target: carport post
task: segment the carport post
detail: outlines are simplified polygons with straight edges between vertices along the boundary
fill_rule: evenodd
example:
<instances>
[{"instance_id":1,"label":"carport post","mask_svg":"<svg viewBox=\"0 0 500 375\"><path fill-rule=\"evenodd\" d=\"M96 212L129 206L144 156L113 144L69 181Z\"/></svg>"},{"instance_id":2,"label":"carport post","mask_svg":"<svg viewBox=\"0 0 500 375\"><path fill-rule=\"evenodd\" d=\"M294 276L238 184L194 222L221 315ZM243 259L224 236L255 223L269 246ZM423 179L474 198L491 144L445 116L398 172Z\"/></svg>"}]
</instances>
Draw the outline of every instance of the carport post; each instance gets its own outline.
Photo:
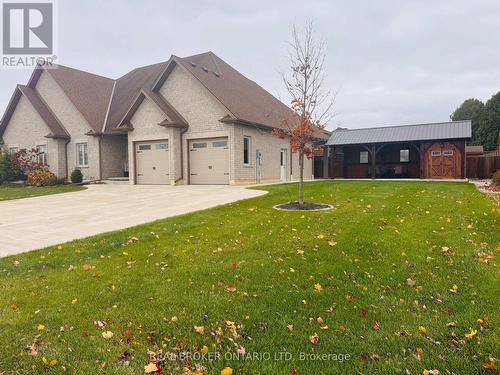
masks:
<instances>
[{"instance_id":1,"label":"carport post","mask_svg":"<svg viewBox=\"0 0 500 375\"><path fill-rule=\"evenodd\" d=\"M323 178L329 178L329 148L331 148L327 145L324 145L323 148Z\"/></svg>"}]
</instances>

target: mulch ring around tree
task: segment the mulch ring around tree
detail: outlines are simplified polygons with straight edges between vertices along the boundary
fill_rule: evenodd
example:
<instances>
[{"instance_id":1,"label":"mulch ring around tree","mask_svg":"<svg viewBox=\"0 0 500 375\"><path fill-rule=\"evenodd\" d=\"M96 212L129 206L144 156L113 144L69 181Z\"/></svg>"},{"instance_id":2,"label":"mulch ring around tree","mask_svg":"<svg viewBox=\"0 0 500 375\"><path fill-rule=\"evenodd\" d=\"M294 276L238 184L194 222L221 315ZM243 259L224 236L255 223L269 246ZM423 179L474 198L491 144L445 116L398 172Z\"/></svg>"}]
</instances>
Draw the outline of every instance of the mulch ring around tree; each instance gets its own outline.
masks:
<instances>
[{"instance_id":1,"label":"mulch ring around tree","mask_svg":"<svg viewBox=\"0 0 500 375\"><path fill-rule=\"evenodd\" d=\"M328 204L304 202L302 205L297 202L289 202L287 203L281 204L273 206L274 209L286 211L320 211L333 209L333 206Z\"/></svg>"}]
</instances>

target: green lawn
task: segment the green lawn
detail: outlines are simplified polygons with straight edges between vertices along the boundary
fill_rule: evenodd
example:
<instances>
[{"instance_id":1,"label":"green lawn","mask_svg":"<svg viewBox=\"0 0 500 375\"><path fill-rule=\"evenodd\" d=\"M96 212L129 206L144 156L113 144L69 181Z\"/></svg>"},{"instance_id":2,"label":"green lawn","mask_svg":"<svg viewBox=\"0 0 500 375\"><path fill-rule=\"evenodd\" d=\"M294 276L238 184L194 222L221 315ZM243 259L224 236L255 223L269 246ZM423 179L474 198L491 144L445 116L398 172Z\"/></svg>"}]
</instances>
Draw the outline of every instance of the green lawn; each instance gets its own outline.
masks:
<instances>
[{"instance_id":1,"label":"green lawn","mask_svg":"<svg viewBox=\"0 0 500 375\"><path fill-rule=\"evenodd\" d=\"M296 185L271 185L266 196L194 213L0 260L0 373L75 373L144 374L148 349L165 353L189 352L193 361L166 361L164 374L183 374L182 366L205 365L205 374L218 374L226 365L234 370L233 374L290 374L293 367L297 374L422 374L424 370L437 369L442 373L466 374L495 373L481 366L492 356L499 356L500 287L495 256L500 248L500 209L495 203L465 183L331 181L306 184L307 200L334 204L336 210L312 213L282 212L270 208L295 193ZM246 360L229 357L244 347ZM330 360L311 359L310 354L330 354ZM281 351L290 353L294 358L278 360ZM211 362L208 358L216 352L222 357ZM199 358L207 350L206 359Z\"/></svg>"},{"instance_id":2,"label":"green lawn","mask_svg":"<svg viewBox=\"0 0 500 375\"><path fill-rule=\"evenodd\" d=\"M43 187L22 186L10 185L0 185L0 201L8 200L25 198L38 196L55 194L76 191L84 190L86 188L81 186L63 185L59 185Z\"/></svg>"}]
</instances>

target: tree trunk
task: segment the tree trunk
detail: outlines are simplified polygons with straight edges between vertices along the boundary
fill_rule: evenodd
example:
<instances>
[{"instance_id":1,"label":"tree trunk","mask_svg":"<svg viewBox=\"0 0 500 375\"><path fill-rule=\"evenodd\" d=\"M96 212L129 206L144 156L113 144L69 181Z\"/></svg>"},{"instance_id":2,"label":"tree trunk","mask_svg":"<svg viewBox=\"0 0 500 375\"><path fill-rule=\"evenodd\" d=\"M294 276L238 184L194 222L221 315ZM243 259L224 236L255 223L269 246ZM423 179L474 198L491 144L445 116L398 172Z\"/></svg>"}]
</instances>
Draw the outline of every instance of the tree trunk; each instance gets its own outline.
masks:
<instances>
[{"instance_id":1,"label":"tree trunk","mask_svg":"<svg viewBox=\"0 0 500 375\"><path fill-rule=\"evenodd\" d=\"M299 152L299 204L304 204L304 181L303 177L304 171L304 153L301 149Z\"/></svg>"}]
</instances>

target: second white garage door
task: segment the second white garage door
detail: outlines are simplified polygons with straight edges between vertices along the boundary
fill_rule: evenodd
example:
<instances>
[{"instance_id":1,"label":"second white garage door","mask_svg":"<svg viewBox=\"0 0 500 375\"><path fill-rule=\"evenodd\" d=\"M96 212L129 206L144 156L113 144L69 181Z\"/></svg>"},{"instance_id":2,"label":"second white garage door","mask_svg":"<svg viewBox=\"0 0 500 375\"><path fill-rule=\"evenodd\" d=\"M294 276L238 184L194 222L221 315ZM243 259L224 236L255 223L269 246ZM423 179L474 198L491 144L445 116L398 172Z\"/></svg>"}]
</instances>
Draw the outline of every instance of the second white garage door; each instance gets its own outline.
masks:
<instances>
[{"instance_id":1,"label":"second white garage door","mask_svg":"<svg viewBox=\"0 0 500 375\"><path fill-rule=\"evenodd\" d=\"M136 158L136 180L137 184L170 184L169 171L169 147L168 140L160 140L162 141L137 142L135 146Z\"/></svg>"},{"instance_id":2,"label":"second white garage door","mask_svg":"<svg viewBox=\"0 0 500 375\"><path fill-rule=\"evenodd\" d=\"M190 184L229 184L229 150L227 138L210 138L206 139L189 140L189 150Z\"/></svg>"}]
</instances>

